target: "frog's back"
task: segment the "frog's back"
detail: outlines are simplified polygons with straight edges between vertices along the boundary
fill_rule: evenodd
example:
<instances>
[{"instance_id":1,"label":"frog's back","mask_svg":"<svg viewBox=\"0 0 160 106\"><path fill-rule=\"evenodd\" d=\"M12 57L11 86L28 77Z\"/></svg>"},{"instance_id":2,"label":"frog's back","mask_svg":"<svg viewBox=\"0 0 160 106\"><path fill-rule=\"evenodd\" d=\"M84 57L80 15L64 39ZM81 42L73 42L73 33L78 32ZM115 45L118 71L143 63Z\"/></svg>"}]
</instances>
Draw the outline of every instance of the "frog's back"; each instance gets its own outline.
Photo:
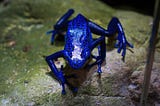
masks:
<instances>
[{"instance_id":1,"label":"frog's back","mask_svg":"<svg viewBox=\"0 0 160 106\"><path fill-rule=\"evenodd\" d=\"M92 42L92 37L91 32L89 28L88 23L84 16L83 16L80 14L78 14L75 18L68 23L68 27L67 32L65 38L65 46L64 50L66 51L66 58L68 59L69 63L73 63L69 65L73 66L72 68L78 69L78 68L82 66L82 64L84 64L87 58L89 58L91 50L90 49ZM75 60L75 65L74 63Z\"/></svg>"}]
</instances>

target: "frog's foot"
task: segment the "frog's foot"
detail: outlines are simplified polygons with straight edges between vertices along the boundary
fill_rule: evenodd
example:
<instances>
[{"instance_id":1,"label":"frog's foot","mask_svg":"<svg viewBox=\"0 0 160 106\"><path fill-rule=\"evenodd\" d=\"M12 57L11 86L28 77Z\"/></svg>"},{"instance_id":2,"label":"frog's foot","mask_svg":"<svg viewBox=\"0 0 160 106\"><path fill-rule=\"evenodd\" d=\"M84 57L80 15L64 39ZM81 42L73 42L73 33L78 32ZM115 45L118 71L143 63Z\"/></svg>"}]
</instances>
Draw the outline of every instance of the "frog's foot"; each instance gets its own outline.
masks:
<instances>
[{"instance_id":1,"label":"frog's foot","mask_svg":"<svg viewBox=\"0 0 160 106\"><path fill-rule=\"evenodd\" d=\"M62 95L65 95L66 93L65 89L65 85L66 84L62 83L62 93L61 91Z\"/></svg>"}]
</instances>

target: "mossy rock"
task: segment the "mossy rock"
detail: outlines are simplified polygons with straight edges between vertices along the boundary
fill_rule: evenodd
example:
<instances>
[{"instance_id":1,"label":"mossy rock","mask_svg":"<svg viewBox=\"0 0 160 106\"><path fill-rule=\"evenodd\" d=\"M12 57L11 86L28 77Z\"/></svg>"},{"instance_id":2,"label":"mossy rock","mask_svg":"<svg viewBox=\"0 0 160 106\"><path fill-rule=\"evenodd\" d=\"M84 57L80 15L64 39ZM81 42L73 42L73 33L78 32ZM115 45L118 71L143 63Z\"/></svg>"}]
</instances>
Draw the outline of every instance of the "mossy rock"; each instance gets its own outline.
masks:
<instances>
[{"instance_id":1,"label":"mossy rock","mask_svg":"<svg viewBox=\"0 0 160 106\"><path fill-rule=\"evenodd\" d=\"M50 45L49 41L50 37L44 35L48 30L52 29L53 25L69 8L73 8L75 12L71 18L75 17L79 13L83 14L84 16L105 28L107 28L107 26L112 17L114 16L118 17L121 22L126 34L128 41L133 43L135 47L134 54L127 52L127 57L128 66L137 65L145 58L144 54L151 31L151 27L152 17L131 11L122 10L118 10L111 7L98 0L89 0L85 1L79 0L67 0L69 1L61 0L33 0L35 1L27 0L15 0L5 7L0 4L0 54L1 61L0 68L0 105L19 105L28 104L33 105L37 104L41 105L45 105L44 103L47 102L46 105L57 104L64 105L68 101L67 103L73 105L79 100L84 103L80 103L79 105L88 104L85 100L90 97L90 103L97 103L94 101L100 97L96 97L95 96L103 92L108 96L114 95L114 92L112 92L112 86L111 82L115 83L110 79L105 80L103 83L104 90L97 92L97 87L94 85L87 86L86 90L88 94L94 95L93 97L88 96L82 96L80 91L77 95L80 95L76 98L72 98L72 93L68 93L67 97L61 97L61 88L58 82L48 75L48 67L43 57L63 49L64 47L64 42L55 41L54 45ZM102 97L106 100L111 100L104 97ZM119 103L113 100L115 104ZM92 36L97 37L96 34ZM100 98L100 100L104 101ZM77 85L80 86L80 84Z\"/></svg>"}]
</instances>

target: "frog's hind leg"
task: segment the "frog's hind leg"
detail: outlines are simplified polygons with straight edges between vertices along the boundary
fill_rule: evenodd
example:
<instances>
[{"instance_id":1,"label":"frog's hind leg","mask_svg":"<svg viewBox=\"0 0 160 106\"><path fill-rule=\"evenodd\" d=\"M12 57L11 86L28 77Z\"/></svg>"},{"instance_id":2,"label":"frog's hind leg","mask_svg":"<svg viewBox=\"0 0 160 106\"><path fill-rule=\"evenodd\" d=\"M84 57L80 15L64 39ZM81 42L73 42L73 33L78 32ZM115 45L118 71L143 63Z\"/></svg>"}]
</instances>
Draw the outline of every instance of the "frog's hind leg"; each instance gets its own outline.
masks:
<instances>
[{"instance_id":1,"label":"frog's hind leg","mask_svg":"<svg viewBox=\"0 0 160 106\"><path fill-rule=\"evenodd\" d=\"M62 32L61 30L66 27L68 22L70 21L68 20L70 16L74 13L74 10L73 9L69 9L56 23L57 24L53 25L54 30L49 31L46 33L47 35L51 33L52 33L51 40L51 44L53 44L54 40L56 34L58 34Z\"/></svg>"},{"instance_id":2,"label":"frog's hind leg","mask_svg":"<svg viewBox=\"0 0 160 106\"><path fill-rule=\"evenodd\" d=\"M102 73L101 66L105 59L106 55L106 48L105 39L103 39L100 43L100 45L98 47L98 55L100 56L97 56L96 62L98 66L97 74L98 73L100 75Z\"/></svg>"},{"instance_id":3,"label":"frog's hind leg","mask_svg":"<svg viewBox=\"0 0 160 106\"><path fill-rule=\"evenodd\" d=\"M96 62L88 66L98 65L98 69L97 72L100 76L102 72L101 67L101 66L105 59L106 55L106 49L105 38L106 37L102 36L101 37L94 41L91 48L92 48L92 51L98 44L98 56L96 56L92 55L93 58L96 59Z\"/></svg>"}]
</instances>

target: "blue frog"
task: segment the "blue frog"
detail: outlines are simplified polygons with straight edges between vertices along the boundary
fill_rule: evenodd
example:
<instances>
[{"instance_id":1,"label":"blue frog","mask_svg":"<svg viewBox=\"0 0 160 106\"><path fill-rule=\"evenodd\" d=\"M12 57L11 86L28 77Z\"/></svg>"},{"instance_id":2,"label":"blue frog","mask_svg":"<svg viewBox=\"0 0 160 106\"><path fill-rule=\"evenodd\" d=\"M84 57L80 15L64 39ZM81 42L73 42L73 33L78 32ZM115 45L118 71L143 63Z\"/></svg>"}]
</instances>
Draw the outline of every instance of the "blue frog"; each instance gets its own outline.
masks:
<instances>
[{"instance_id":1,"label":"blue frog","mask_svg":"<svg viewBox=\"0 0 160 106\"><path fill-rule=\"evenodd\" d=\"M51 42L53 44L56 33L57 34L61 33L62 29L67 28L66 34L65 37L65 43L64 50L62 50L46 57L46 61L54 74L59 81L62 86L62 94L66 93L65 89L66 79L64 76L63 69L62 67L59 71L55 65L54 60L56 60L61 57L62 57L67 61L71 68L75 69L75 70L83 68L86 62L89 58L94 58L96 61L90 66L97 65L98 67L98 71L97 69L98 74L102 74L101 66L106 56L106 50L105 37L109 37L115 35L113 34L118 33L116 46L118 49L118 53L122 53L123 60L124 60L126 52L126 47L128 46L132 48L133 48L133 45L129 43L126 39L122 26L118 18L114 17L113 17L108 26L107 30L106 30L100 26L84 17L83 15L79 14L74 18L72 20L68 20L70 16L74 13L74 9L69 9L57 22L54 26L54 30L48 31L47 34L48 34L52 33ZM91 55L91 51L97 47L98 49L98 56ZM92 33L101 36L97 39L93 39L92 37ZM77 92L77 88L74 88L74 91Z\"/></svg>"}]
</instances>

